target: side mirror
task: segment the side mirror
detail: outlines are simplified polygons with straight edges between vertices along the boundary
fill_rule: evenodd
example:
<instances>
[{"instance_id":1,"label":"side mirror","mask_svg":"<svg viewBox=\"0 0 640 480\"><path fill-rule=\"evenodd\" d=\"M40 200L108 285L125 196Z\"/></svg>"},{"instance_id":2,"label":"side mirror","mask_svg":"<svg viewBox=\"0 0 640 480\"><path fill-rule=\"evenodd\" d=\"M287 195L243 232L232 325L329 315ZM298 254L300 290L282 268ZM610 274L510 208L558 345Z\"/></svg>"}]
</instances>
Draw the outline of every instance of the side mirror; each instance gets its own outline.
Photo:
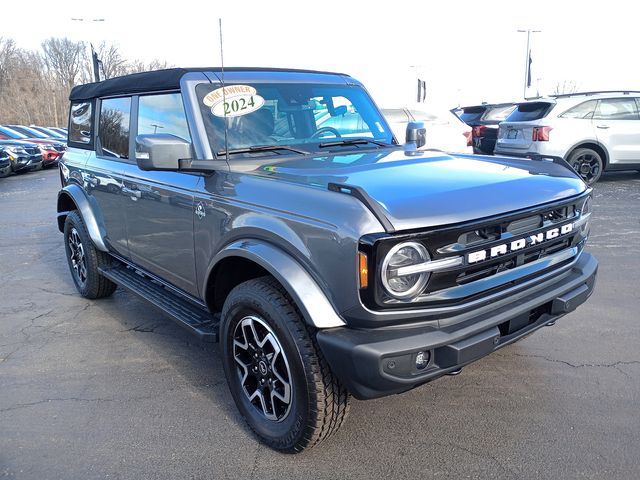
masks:
<instances>
[{"instance_id":1,"label":"side mirror","mask_svg":"<svg viewBox=\"0 0 640 480\"><path fill-rule=\"evenodd\" d=\"M426 144L426 130L424 122L411 121L407 124L406 131L406 138L405 136L406 143L413 143L418 149L422 147Z\"/></svg>"},{"instance_id":2,"label":"side mirror","mask_svg":"<svg viewBox=\"0 0 640 480\"><path fill-rule=\"evenodd\" d=\"M192 152L191 143L179 137L168 134L147 134L136 136L136 159L138 167L142 170L149 171L155 170L176 171L180 170L180 160L184 159L188 159L192 157Z\"/></svg>"}]
</instances>

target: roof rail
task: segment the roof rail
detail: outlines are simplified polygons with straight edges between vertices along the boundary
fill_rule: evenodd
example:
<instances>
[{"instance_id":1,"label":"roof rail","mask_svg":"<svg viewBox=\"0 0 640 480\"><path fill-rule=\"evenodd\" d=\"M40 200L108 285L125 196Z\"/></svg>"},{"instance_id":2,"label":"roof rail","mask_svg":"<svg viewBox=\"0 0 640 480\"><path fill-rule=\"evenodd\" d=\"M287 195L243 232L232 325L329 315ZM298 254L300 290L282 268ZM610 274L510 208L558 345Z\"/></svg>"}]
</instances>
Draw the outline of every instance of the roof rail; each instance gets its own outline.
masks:
<instances>
[{"instance_id":1,"label":"roof rail","mask_svg":"<svg viewBox=\"0 0 640 480\"><path fill-rule=\"evenodd\" d=\"M587 96L600 94L619 93L624 95L628 95L632 93L640 94L640 91L628 90L601 90L603 91L598 91L578 92L565 94L549 95L550 97L557 98L566 98L574 96Z\"/></svg>"}]
</instances>

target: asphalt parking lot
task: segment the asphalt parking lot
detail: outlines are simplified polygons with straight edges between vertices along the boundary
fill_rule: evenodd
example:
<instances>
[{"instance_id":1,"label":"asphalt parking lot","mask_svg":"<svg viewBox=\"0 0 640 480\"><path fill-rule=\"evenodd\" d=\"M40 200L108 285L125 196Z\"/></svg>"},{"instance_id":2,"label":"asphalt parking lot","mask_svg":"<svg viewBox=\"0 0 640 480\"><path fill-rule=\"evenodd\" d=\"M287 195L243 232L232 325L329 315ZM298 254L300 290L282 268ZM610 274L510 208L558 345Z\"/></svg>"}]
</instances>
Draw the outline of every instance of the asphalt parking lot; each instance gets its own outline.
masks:
<instances>
[{"instance_id":1,"label":"asphalt parking lot","mask_svg":"<svg viewBox=\"0 0 640 480\"><path fill-rule=\"evenodd\" d=\"M600 259L600 271L595 295L584 306L557 323L466 368L460 376L444 378L403 395L366 402L353 402L350 418L338 434L314 450L295 456L278 454L260 445L243 423L228 392L216 347L201 347L188 334L140 300L119 289L111 299L91 302L79 297L72 283L55 219L55 200L60 181L55 169L0 179L0 477L27 479L53 479L320 478L579 478L640 479L640 173L607 174L595 188L595 217L589 249Z\"/></svg>"}]
</instances>

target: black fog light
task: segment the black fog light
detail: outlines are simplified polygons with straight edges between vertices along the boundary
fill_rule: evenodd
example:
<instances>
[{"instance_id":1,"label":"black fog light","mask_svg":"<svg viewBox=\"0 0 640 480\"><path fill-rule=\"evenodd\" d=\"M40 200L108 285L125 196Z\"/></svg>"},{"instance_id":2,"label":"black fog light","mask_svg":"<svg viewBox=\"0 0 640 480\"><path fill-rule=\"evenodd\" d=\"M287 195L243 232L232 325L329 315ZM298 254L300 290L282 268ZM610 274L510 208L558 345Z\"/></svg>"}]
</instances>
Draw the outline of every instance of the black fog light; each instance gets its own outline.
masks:
<instances>
[{"instance_id":1,"label":"black fog light","mask_svg":"<svg viewBox=\"0 0 640 480\"><path fill-rule=\"evenodd\" d=\"M424 351L421 351L416 354L415 362L415 366L417 370L422 370L428 366L430 359L430 352L428 351L422 352Z\"/></svg>"}]
</instances>

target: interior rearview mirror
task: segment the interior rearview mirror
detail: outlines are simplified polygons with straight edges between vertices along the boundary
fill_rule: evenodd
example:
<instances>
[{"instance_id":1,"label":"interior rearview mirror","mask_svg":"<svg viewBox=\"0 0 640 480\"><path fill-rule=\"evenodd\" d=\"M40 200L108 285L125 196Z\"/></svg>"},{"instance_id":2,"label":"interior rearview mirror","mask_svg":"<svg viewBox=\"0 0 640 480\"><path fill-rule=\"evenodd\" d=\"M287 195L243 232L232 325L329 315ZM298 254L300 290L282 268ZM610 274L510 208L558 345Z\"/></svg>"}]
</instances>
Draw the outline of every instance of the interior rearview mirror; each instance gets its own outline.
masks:
<instances>
[{"instance_id":1,"label":"interior rearview mirror","mask_svg":"<svg viewBox=\"0 0 640 480\"><path fill-rule=\"evenodd\" d=\"M180 167L180 160L184 159L188 159L192 157L192 152L191 143L179 137L169 134L148 134L136 136L136 161L139 168L146 171L156 170L177 171Z\"/></svg>"},{"instance_id":2,"label":"interior rearview mirror","mask_svg":"<svg viewBox=\"0 0 640 480\"><path fill-rule=\"evenodd\" d=\"M426 143L426 130L424 122L412 121L407 124L406 131L406 143L411 143L415 144L416 148L422 148Z\"/></svg>"}]
</instances>

